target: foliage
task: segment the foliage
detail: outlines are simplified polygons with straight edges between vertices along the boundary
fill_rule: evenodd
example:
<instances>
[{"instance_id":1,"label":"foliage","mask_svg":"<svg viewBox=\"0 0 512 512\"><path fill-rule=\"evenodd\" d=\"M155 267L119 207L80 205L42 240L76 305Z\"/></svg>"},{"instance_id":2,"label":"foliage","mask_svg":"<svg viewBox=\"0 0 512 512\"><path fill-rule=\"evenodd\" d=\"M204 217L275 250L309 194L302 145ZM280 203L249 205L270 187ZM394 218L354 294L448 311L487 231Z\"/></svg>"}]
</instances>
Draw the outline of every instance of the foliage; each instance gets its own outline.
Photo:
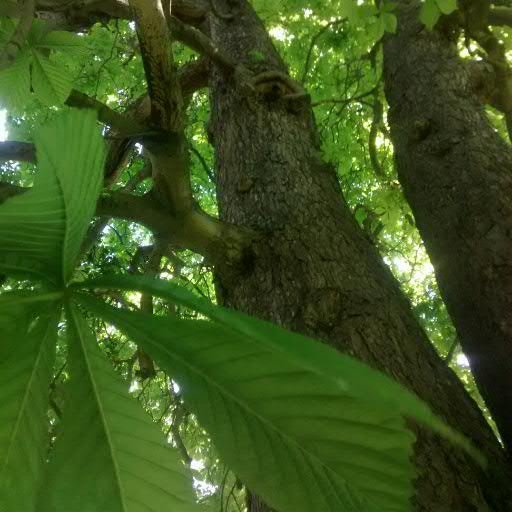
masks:
<instances>
[{"instance_id":1,"label":"foliage","mask_svg":"<svg viewBox=\"0 0 512 512\"><path fill-rule=\"evenodd\" d=\"M404 417L412 418L440 432L478 457L469 443L434 417L426 405L385 376L356 361L308 339L257 320L219 308L165 281L125 276L104 277L94 281L73 280L73 267L98 195L103 149L92 111L69 110L38 132L36 139L40 169L31 191L7 201L0 209L1 217L13 219L0 225L0 235L6 241L0 249L4 270L35 281L28 292L9 292L2 294L2 350L4 354L1 375L6 402L0 447L2 455L1 490L2 509L13 509L18 496L23 496L22 510L60 511L100 509L126 511L140 510L142 502L147 510L191 510L196 507L189 475L176 449L168 448L156 425L138 408L101 350L86 319L88 311L107 321L141 346L182 387L184 403L208 431L224 459L237 474L270 503L283 510L408 510L414 472L410 460L414 437L404 424ZM65 314L69 376L62 417L50 457L46 464L46 394L50 384L62 306ZM211 319L186 320L171 316L147 315L106 305L85 289L139 289L194 310ZM25 471L31 479L19 477Z\"/></svg>"},{"instance_id":2,"label":"foliage","mask_svg":"<svg viewBox=\"0 0 512 512\"><path fill-rule=\"evenodd\" d=\"M145 80L133 27L125 21L95 24L86 35L51 30L37 21L13 65L0 71L0 106L8 109L10 138L36 142L39 165L6 163L1 166L1 179L32 189L0 206L0 268L9 276L0 299L0 379L3 394L0 443L0 510L33 510L35 502L44 510L71 510L100 478L106 486L88 495L91 508L138 511L130 488L144 489L144 503L156 510L197 508L191 491L192 474L198 502L224 510L241 509L242 492L239 477L278 508L300 510L407 510L414 470L409 459L414 436L404 425L403 417L413 417L471 450L468 444L449 431L414 397L385 377L354 361L273 326L217 308L210 262L190 251L171 252L164 257L157 273L162 280L135 277L144 271L153 240L147 229L124 220L112 219L102 228L100 242L83 255L81 244L96 204L104 155L101 139L91 112L67 110L62 106L73 86L119 111L145 92ZM394 2L318 2L256 0L256 6L293 75L310 89L325 156L336 164L346 198L359 223L399 279L437 350L447 357L474 397L479 399L472 377L460 354L454 330L439 295L431 267L395 175L385 116L375 117L375 104L386 105L381 82L381 38L398 30ZM191 151L191 179L195 198L206 212L216 214L213 156L206 129L208 110L206 93L197 92L191 101L186 129ZM144 154L135 147L113 188L121 190L132 182L147 163ZM451 1L425 1L420 19L430 28L456 7ZM137 348L142 346L158 364L154 378L145 378ZM376 174L367 145L374 126L377 132L376 153L383 174ZM191 50L175 44L175 58L180 66L194 60ZM138 312L143 296L152 296L154 317ZM0 27L0 47L12 30L12 23L4 18ZM142 195L150 189L151 178L135 182L135 194ZM165 485L154 490L143 486L144 474ZM161 464L156 467L142 459L147 448ZM77 428L86 422L97 446ZM133 396L145 407L147 417L135 407ZM137 426L128 433L121 431L125 423ZM336 481L339 494L326 491ZM164 435L147 418L160 422ZM118 274L128 268L132 276ZM180 459L193 469L182 468Z\"/></svg>"}]
</instances>

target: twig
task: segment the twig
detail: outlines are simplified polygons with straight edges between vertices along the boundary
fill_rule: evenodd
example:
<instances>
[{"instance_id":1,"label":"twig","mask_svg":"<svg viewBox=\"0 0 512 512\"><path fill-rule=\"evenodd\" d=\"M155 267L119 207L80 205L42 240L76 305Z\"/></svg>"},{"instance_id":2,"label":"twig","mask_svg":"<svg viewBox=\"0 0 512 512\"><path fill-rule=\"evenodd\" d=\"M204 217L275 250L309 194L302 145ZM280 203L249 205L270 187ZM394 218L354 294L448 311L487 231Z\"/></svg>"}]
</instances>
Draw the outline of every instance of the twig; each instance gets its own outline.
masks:
<instances>
[{"instance_id":1,"label":"twig","mask_svg":"<svg viewBox=\"0 0 512 512\"><path fill-rule=\"evenodd\" d=\"M332 27L340 24L346 20L346 18L342 18L340 19L334 20L328 23L319 30L319 32L312 37L305 60L303 73L299 83L304 84L308 74L313 50L318 40L326 31Z\"/></svg>"}]
</instances>

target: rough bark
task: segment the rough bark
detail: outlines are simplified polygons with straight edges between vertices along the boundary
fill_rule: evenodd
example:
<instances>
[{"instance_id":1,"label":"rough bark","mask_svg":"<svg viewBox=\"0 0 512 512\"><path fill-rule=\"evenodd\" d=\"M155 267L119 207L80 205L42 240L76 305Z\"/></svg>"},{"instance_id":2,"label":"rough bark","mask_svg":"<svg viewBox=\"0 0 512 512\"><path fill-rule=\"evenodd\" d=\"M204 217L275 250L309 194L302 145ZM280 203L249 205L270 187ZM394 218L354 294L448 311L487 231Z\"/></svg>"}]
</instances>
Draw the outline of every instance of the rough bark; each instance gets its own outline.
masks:
<instances>
[{"instance_id":1,"label":"rough bark","mask_svg":"<svg viewBox=\"0 0 512 512\"><path fill-rule=\"evenodd\" d=\"M210 83L212 108L210 132L215 146L219 210L222 219L264 232L264 238L254 244L252 258L247 260L242 271L217 266L218 295L224 304L320 339L386 372L421 396L448 422L472 439L493 462L489 474L483 474L459 451L437 437L419 429L415 463L420 468L417 484L416 510L437 512L500 511L512 510L512 495L503 479L507 473L503 452L480 412L452 371L441 361L411 312L410 306L380 256L358 227L344 201L334 168L322 159L310 107L305 102L302 109L293 108L271 88L261 95L249 95L222 74L213 70ZM265 29L247 2L242 0L232 21L211 17L211 35L216 45L231 58L256 71L276 70L286 72L285 66L273 47ZM260 501L254 498L251 512L263 511ZM257 52L265 56L264 60L252 58Z\"/></svg>"},{"instance_id":2,"label":"rough bark","mask_svg":"<svg viewBox=\"0 0 512 512\"><path fill-rule=\"evenodd\" d=\"M418 22L417 3L401 5L398 34L387 39L384 46L386 94L390 105L389 119L399 178L434 266L441 293L456 327L463 350L468 358L479 389L495 420L505 445L512 452L512 150L489 123L478 97L482 93L484 82L475 72L482 66L465 64L458 56L453 35L439 30L429 32Z\"/></svg>"}]
</instances>

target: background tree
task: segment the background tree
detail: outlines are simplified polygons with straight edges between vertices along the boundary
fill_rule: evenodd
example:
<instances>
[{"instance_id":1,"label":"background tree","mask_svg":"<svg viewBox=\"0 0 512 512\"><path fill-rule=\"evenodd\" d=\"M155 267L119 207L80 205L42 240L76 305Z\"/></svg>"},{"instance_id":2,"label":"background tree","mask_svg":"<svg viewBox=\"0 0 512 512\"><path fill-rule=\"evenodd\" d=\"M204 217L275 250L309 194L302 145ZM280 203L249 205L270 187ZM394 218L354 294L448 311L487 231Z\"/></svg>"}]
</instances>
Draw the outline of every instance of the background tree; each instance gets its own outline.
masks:
<instances>
[{"instance_id":1,"label":"background tree","mask_svg":"<svg viewBox=\"0 0 512 512\"><path fill-rule=\"evenodd\" d=\"M390 124L400 182L413 211L433 264L442 294L457 330L462 348L469 359L477 384L498 426L502 439L510 451L512 444L512 372L510 314L512 310L510 256L512 249L510 233L512 218L510 202L512 155L509 144L491 123L484 108L487 103L502 113L503 121L510 122L510 74L505 47L488 27L489 5L469 3L450 18L441 20L433 32L421 31L417 6L400 7L400 31L396 36L387 38L384 49L386 90L390 106ZM461 28L465 28L466 45L470 52L481 55L482 60L464 59L458 54L457 43Z\"/></svg>"},{"instance_id":2,"label":"background tree","mask_svg":"<svg viewBox=\"0 0 512 512\"><path fill-rule=\"evenodd\" d=\"M413 221L394 178L383 115L379 43L384 31L396 30L392 6L282 3L259 2L256 9L266 21L266 29L247 2L227 2L212 11L210 2L172 2L172 16L166 16L172 39L185 44L174 46L178 72L168 62L169 34L155 6L133 1L134 13L122 2L92 2L79 6L55 1L35 6L25 2L22 18L49 18L56 28L88 32L87 44L94 59L76 58L69 51L85 52L76 39L49 40L20 24L17 31L4 29L9 58L0 77L0 90L11 115L9 130L11 138L28 139L35 123L54 114L43 105L65 100L70 105L95 108L108 128L109 153L105 169L105 185L112 190L97 203L99 219L91 229L84 250L93 246L82 266L84 275L93 276L108 269L158 274L182 281L200 293L214 297L211 269L215 270L218 298L222 303L325 341L391 374L429 403L447 422L471 438L494 463L487 473L430 433L420 429L415 461L421 472L416 484L418 510L508 510L511 498L505 483L509 469L500 445L468 392L479 400L467 369L455 366L467 387L467 391L430 344L423 328L450 364L458 360L456 338L439 296ZM204 494L234 507L241 487L224 473L208 441L181 402L178 388L158 373L153 379L152 361L102 324L96 326L107 351L125 375L141 388L141 397L157 418L170 423L174 440L186 462L201 460L203 478L223 491ZM6 199L31 182L31 165L10 162L35 160L30 143L2 143L5 180L0 192ZM179 316L190 314L174 302L155 300L145 291L140 306ZM28 63L20 60L15 39L22 35L34 47ZM377 247L401 281L412 302L417 318L379 255ZM58 390L65 371L54 377L54 412L59 415ZM128 294L108 292L113 303L129 303L136 299ZM13 15L19 7L7 2L2 14ZM206 94L196 92L210 85L211 122ZM270 37L291 66L291 78ZM316 93L312 101L304 89L306 83ZM252 511L263 507L256 498L251 500ZM216 220L215 189L222 223ZM138 43L134 31L133 18L138 26ZM42 68L38 76L25 71ZM53 50L61 51L58 65ZM154 238L138 226L149 228ZM345 200L337 181L341 179Z\"/></svg>"}]
</instances>

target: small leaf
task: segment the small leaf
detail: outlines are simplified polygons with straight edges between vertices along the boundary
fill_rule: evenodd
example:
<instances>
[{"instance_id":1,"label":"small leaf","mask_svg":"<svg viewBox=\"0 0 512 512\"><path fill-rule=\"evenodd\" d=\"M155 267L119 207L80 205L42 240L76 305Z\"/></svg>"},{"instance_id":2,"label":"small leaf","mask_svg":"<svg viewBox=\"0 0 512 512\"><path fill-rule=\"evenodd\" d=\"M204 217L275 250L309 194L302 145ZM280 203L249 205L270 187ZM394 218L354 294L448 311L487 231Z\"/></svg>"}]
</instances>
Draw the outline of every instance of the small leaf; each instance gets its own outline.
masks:
<instances>
[{"instance_id":1,"label":"small leaf","mask_svg":"<svg viewBox=\"0 0 512 512\"><path fill-rule=\"evenodd\" d=\"M436 3L442 13L446 15L450 14L456 10L457 8L457 0L436 0Z\"/></svg>"},{"instance_id":2,"label":"small leaf","mask_svg":"<svg viewBox=\"0 0 512 512\"><path fill-rule=\"evenodd\" d=\"M39 100L44 104L49 106L64 104L70 93L72 86L72 81L66 68L60 65L44 56L39 51L33 51L34 57L32 72L32 85L34 92Z\"/></svg>"},{"instance_id":3,"label":"small leaf","mask_svg":"<svg viewBox=\"0 0 512 512\"><path fill-rule=\"evenodd\" d=\"M68 310L70 384L62 421L62 434L57 439L37 512L77 512L81 511L130 512L160 512L164 511L189 512L196 510L191 475L181 462L176 450L167 445L163 433L128 393L126 384L121 381L99 348L92 332L76 308L72 307Z\"/></svg>"},{"instance_id":4,"label":"small leaf","mask_svg":"<svg viewBox=\"0 0 512 512\"><path fill-rule=\"evenodd\" d=\"M382 12L392 12L395 10L396 10L398 4L395 2L390 1L382 4L381 8Z\"/></svg>"},{"instance_id":5,"label":"small leaf","mask_svg":"<svg viewBox=\"0 0 512 512\"><path fill-rule=\"evenodd\" d=\"M420 21L430 30L432 30L441 16L441 12L438 7L435 0L426 0L423 4L420 11Z\"/></svg>"},{"instance_id":6,"label":"small leaf","mask_svg":"<svg viewBox=\"0 0 512 512\"><path fill-rule=\"evenodd\" d=\"M51 30L51 25L46 21L38 18L34 18L32 25L28 34L27 41L30 47L33 48L37 47L39 43Z\"/></svg>"},{"instance_id":7,"label":"small leaf","mask_svg":"<svg viewBox=\"0 0 512 512\"><path fill-rule=\"evenodd\" d=\"M395 34L397 29L397 19L396 15L386 12L382 14L382 18L384 23L385 31L391 33Z\"/></svg>"},{"instance_id":8,"label":"small leaf","mask_svg":"<svg viewBox=\"0 0 512 512\"><path fill-rule=\"evenodd\" d=\"M35 503L38 489L46 460L48 437L47 415L49 386L52 373L56 339L58 314L52 316L40 315L35 325L33 321L37 316L33 310L18 305L15 310L11 307L8 321L0 317L0 398L1 408L0 431L0 510L4 511L17 510L25 512L36 512ZM5 312L5 303L1 310Z\"/></svg>"},{"instance_id":9,"label":"small leaf","mask_svg":"<svg viewBox=\"0 0 512 512\"><path fill-rule=\"evenodd\" d=\"M360 15L358 7L356 0L341 0L339 7L340 14L347 17L351 22L355 22L359 21L359 15Z\"/></svg>"},{"instance_id":10,"label":"small leaf","mask_svg":"<svg viewBox=\"0 0 512 512\"><path fill-rule=\"evenodd\" d=\"M42 48L49 49L53 51L61 51L81 55L86 54L88 50L85 44L83 37L73 33L65 31L52 31L45 36L37 45L38 48Z\"/></svg>"}]
</instances>

